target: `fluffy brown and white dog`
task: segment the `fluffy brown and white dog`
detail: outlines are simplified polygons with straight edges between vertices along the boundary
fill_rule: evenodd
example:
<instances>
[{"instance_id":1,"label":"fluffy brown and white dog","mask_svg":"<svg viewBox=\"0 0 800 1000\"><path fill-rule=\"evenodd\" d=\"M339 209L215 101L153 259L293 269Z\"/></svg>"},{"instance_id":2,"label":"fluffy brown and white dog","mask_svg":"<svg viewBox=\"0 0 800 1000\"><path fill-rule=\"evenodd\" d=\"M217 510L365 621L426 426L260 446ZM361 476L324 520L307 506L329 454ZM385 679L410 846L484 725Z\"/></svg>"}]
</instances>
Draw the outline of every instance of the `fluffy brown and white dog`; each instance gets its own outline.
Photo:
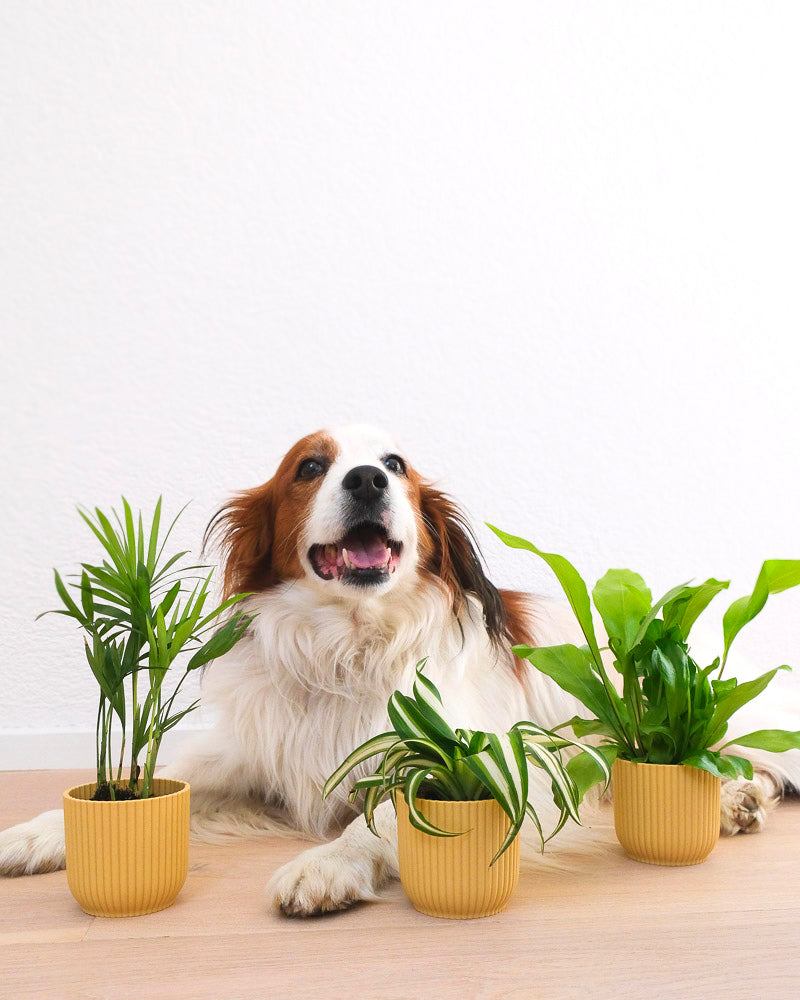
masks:
<instances>
[{"instance_id":1,"label":"fluffy brown and white dog","mask_svg":"<svg viewBox=\"0 0 800 1000\"><path fill-rule=\"evenodd\" d=\"M203 681L203 701L217 711L217 721L164 772L191 782L194 831L203 839L293 831L330 841L309 849L275 873L270 883L270 898L288 915L311 915L375 898L383 883L396 874L396 832L391 803L383 803L375 816L381 839L371 835L342 788L326 802L320 795L324 781L355 746L389 727L385 705L394 688L410 690L416 661L428 656L428 673L441 690L449 717L462 726L502 732L523 717L551 727L581 708L548 679L510 653L511 642L547 643L583 641L568 610L555 603L495 588L487 578L462 515L451 500L419 475L397 444L377 429L355 426L310 434L291 448L268 483L235 495L211 523L223 550L225 591L253 593L247 603L257 614L246 637L227 656L211 664ZM762 829L768 809L788 786L800 787L800 755L753 755L759 767L752 782L730 782L724 788L721 824L724 833ZM64 865L63 816L57 810L0 833L0 872L13 875L52 870ZM544 782L532 790L545 811L550 791Z\"/></svg>"}]
</instances>

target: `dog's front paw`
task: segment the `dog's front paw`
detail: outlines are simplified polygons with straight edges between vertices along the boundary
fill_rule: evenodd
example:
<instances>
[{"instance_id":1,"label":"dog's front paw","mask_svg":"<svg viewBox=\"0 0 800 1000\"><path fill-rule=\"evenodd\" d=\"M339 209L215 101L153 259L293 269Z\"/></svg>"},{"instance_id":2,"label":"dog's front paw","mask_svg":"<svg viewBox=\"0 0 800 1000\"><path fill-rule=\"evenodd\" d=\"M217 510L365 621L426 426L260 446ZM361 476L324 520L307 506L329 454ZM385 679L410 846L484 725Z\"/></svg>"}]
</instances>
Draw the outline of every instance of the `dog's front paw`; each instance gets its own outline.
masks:
<instances>
[{"instance_id":1,"label":"dog's front paw","mask_svg":"<svg viewBox=\"0 0 800 1000\"><path fill-rule=\"evenodd\" d=\"M9 876L17 876L52 872L65 868L65 847L63 813L60 809L41 814L30 821L8 828L0 833L0 875Z\"/></svg>"},{"instance_id":2,"label":"dog's front paw","mask_svg":"<svg viewBox=\"0 0 800 1000\"><path fill-rule=\"evenodd\" d=\"M721 790L721 810L720 829L722 834L731 836L738 833L756 833L761 831L766 824L767 814L777 803L774 786L768 778L756 773L751 781L742 777L723 783Z\"/></svg>"},{"instance_id":3,"label":"dog's front paw","mask_svg":"<svg viewBox=\"0 0 800 1000\"><path fill-rule=\"evenodd\" d=\"M374 858L353 856L336 841L309 849L276 871L268 883L267 892L272 904L286 916L305 917L343 910L360 901L379 899L378 890L385 878L381 866Z\"/></svg>"}]
</instances>

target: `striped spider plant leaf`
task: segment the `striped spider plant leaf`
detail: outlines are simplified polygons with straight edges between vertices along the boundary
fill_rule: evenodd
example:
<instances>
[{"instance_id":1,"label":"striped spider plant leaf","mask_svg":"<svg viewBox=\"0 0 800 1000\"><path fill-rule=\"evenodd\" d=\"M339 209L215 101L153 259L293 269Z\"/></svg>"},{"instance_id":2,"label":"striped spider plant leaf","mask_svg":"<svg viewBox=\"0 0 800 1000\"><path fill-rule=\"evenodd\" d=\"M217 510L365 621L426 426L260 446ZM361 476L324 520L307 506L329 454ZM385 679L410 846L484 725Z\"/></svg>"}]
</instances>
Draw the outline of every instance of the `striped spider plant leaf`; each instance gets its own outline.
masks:
<instances>
[{"instance_id":1,"label":"striped spider plant leaf","mask_svg":"<svg viewBox=\"0 0 800 1000\"><path fill-rule=\"evenodd\" d=\"M544 852L546 842L544 836L542 827L538 815L529 800L525 806L526 814L532 821L538 833L541 842L542 852Z\"/></svg>"},{"instance_id":2,"label":"striped spider plant leaf","mask_svg":"<svg viewBox=\"0 0 800 1000\"><path fill-rule=\"evenodd\" d=\"M381 758L373 771L356 779L351 786L351 802L363 793L363 810L369 829L374 830L373 814L378 803L388 796L396 804L396 792L402 788L409 811L409 819L414 827L433 836L459 836L437 827L426 818L417 800L429 794L447 801L467 801L494 798L508 816L509 826L491 865L511 846L527 815L533 820L544 846L546 842L538 816L529 800L529 766L537 765L550 776L553 798L561 814L553 836L570 817L577 820L577 790L557 751L572 746L598 754L578 742L555 734L532 722L521 721L503 735L464 728L453 729L446 718L439 689L424 674L425 659L417 663L411 696L395 690L386 709L396 730L375 736L351 753L326 782L322 793L325 797L354 769L376 755ZM597 766L606 767L602 757Z\"/></svg>"},{"instance_id":3,"label":"striped spider plant leaf","mask_svg":"<svg viewBox=\"0 0 800 1000\"><path fill-rule=\"evenodd\" d=\"M428 724L435 732L456 744L460 743L460 738L443 717L443 706L441 696L437 688L432 681L423 674L423 669L427 661L427 657L419 661L416 667L416 677L413 688L416 707Z\"/></svg>"},{"instance_id":4,"label":"striped spider plant leaf","mask_svg":"<svg viewBox=\"0 0 800 1000\"><path fill-rule=\"evenodd\" d=\"M322 792L322 797L327 798L346 776L352 770L360 764L379 753L387 751L402 743L396 732L387 732L373 737L353 751L348 756L325 782Z\"/></svg>"},{"instance_id":5,"label":"striped spider plant leaf","mask_svg":"<svg viewBox=\"0 0 800 1000\"><path fill-rule=\"evenodd\" d=\"M566 746L578 748L595 762L603 775L605 782L604 791L611 779L611 770L606 756L597 749L591 746L563 736L553 739L553 734L534 723L524 721L517 723L516 727L524 737L526 745L536 744L551 749L555 748L560 749Z\"/></svg>"},{"instance_id":6,"label":"striped spider plant leaf","mask_svg":"<svg viewBox=\"0 0 800 1000\"><path fill-rule=\"evenodd\" d=\"M427 772L423 769L416 769L408 773L404 789L404 795L409 811L409 820L414 827L422 832L433 836L444 837L460 836L467 831L455 832L444 831L429 822L419 809L417 802L417 794L422 783L426 780Z\"/></svg>"},{"instance_id":7,"label":"striped spider plant leaf","mask_svg":"<svg viewBox=\"0 0 800 1000\"><path fill-rule=\"evenodd\" d=\"M420 738L458 743L458 738L456 734L434 709L427 704L420 704L415 700L397 691L390 698L388 709L390 720L398 733L405 738Z\"/></svg>"},{"instance_id":8,"label":"striped spider plant leaf","mask_svg":"<svg viewBox=\"0 0 800 1000\"><path fill-rule=\"evenodd\" d=\"M570 818L580 825L578 791L573 780L560 760L551 751L539 744L528 744L525 749L529 757L548 774L558 795L569 813Z\"/></svg>"},{"instance_id":9,"label":"striped spider plant leaf","mask_svg":"<svg viewBox=\"0 0 800 1000\"><path fill-rule=\"evenodd\" d=\"M395 781L388 785L373 786L367 789L365 797L363 809L365 821L370 831L376 836L380 836L374 822L374 811L378 804L388 795L394 790L403 787L403 781Z\"/></svg>"}]
</instances>

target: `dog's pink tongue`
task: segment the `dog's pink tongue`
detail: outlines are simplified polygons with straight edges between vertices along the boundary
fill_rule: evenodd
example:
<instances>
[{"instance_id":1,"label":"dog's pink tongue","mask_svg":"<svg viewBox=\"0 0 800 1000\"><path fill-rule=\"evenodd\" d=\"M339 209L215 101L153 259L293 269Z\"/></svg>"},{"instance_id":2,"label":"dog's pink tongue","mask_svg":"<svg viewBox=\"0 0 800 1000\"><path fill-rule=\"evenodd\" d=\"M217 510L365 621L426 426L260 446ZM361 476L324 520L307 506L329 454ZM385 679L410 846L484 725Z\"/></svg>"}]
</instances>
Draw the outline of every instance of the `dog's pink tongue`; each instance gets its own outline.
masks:
<instances>
[{"instance_id":1,"label":"dog's pink tongue","mask_svg":"<svg viewBox=\"0 0 800 1000\"><path fill-rule=\"evenodd\" d=\"M348 536L343 542L341 546L347 550L351 565L356 568L363 569L381 567L386 564L386 547L381 537L376 533L367 533L361 532L356 536Z\"/></svg>"}]
</instances>

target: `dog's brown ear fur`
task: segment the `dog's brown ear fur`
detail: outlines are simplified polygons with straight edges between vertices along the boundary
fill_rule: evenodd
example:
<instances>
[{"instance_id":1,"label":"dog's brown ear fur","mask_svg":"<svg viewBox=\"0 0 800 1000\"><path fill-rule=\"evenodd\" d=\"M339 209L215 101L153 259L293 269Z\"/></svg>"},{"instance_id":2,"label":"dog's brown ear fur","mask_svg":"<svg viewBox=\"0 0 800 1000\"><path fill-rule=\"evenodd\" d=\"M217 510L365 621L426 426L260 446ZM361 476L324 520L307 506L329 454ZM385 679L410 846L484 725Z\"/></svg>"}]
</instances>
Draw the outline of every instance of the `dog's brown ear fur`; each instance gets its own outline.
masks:
<instances>
[{"instance_id":1,"label":"dog's brown ear fur","mask_svg":"<svg viewBox=\"0 0 800 1000\"><path fill-rule=\"evenodd\" d=\"M226 598L235 594L265 590L277 582L272 567L272 554L275 516L274 479L260 486L239 492L218 510L206 528L203 545L205 549L210 543L217 543L221 549L224 563L223 587Z\"/></svg>"},{"instance_id":2,"label":"dog's brown ear fur","mask_svg":"<svg viewBox=\"0 0 800 1000\"><path fill-rule=\"evenodd\" d=\"M424 568L439 577L453 596L453 611L458 616L467 594L473 594L481 603L487 630L494 643L504 644L510 641L525 641L510 633L511 624L515 625L515 631L521 630L522 608L513 599L506 605L503 594L490 582L484 571L477 543L464 516L452 499L424 481L419 482L420 509L427 538L420 539Z\"/></svg>"}]
</instances>

